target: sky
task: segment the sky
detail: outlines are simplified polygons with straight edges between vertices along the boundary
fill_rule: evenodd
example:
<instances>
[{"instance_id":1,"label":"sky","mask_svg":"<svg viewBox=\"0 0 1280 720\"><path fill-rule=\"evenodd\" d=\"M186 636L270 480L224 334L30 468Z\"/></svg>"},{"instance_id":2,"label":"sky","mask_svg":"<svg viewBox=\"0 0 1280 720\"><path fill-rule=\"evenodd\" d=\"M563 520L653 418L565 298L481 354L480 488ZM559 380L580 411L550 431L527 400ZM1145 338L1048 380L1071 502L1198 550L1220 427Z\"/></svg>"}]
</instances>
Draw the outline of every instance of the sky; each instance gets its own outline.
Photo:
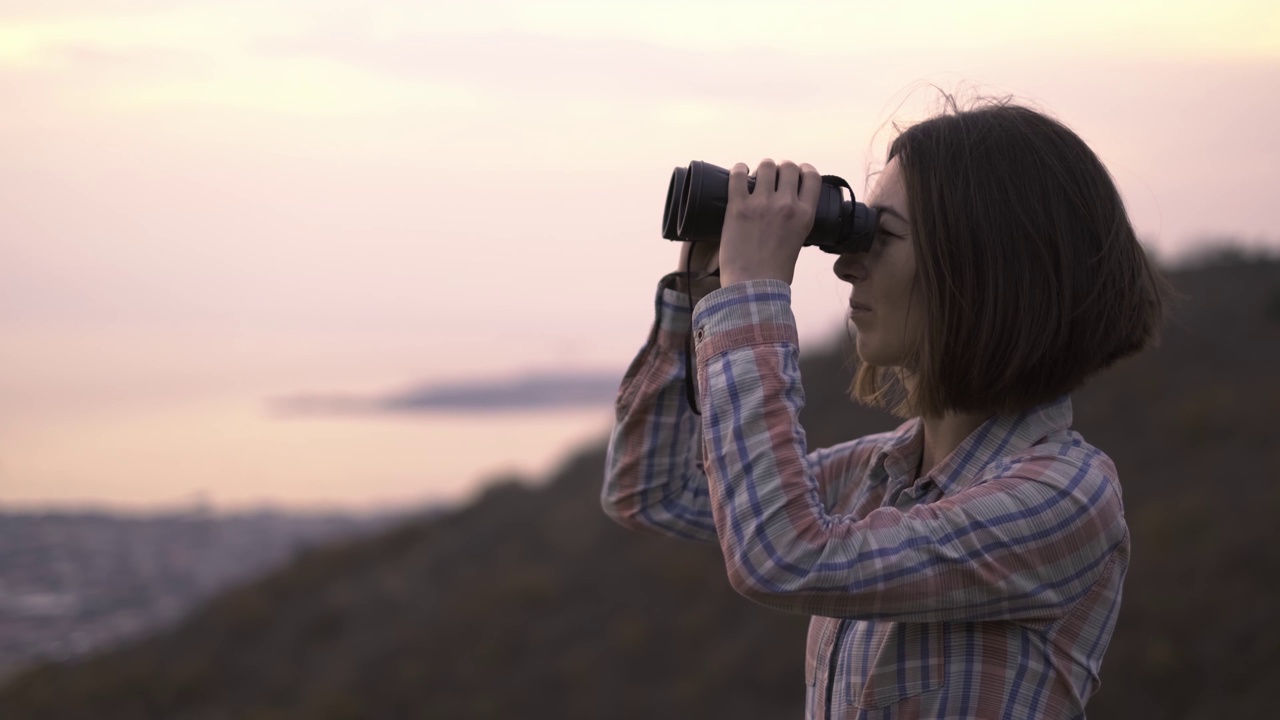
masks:
<instances>
[{"instance_id":1,"label":"sky","mask_svg":"<svg viewBox=\"0 0 1280 720\"><path fill-rule=\"evenodd\" d=\"M1280 6L1273 2L756 2L749 0L379 2L267 0L0 0L0 507L160 508L200 495L217 506L360 507L463 499L494 471L545 472L577 444L608 432L609 407L459 413L442 408L391 418L281 417L270 412L271 397L385 395L424 385L504 383L524 373L621 372L648 334L655 283L676 264L676 247L660 237L661 210L671 169L698 158L726 167L767 157L810 163L864 192L894 129L937 110L939 87L962 98L1010 95L1059 118L1089 142L1116 178L1140 237L1156 257L1171 263L1225 238L1258 247L1280 247L1272 193L1280 184ZM802 349L840 334L848 289L831 274L832 257L807 248L792 287Z\"/></svg>"}]
</instances>

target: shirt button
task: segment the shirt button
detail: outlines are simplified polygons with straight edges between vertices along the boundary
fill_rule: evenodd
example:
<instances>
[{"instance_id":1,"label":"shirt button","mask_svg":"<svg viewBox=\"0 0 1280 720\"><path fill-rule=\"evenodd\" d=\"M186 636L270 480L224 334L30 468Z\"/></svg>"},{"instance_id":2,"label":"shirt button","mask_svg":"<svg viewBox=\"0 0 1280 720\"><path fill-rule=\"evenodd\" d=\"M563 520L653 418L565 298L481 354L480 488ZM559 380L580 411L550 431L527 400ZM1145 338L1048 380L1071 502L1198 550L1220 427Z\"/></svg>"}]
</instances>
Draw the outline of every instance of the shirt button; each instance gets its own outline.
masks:
<instances>
[{"instance_id":1,"label":"shirt button","mask_svg":"<svg viewBox=\"0 0 1280 720\"><path fill-rule=\"evenodd\" d=\"M698 328L695 333L695 341L701 342L704 338L705 334L705 330L702 328Z\"/></svg>"}]
</instances>

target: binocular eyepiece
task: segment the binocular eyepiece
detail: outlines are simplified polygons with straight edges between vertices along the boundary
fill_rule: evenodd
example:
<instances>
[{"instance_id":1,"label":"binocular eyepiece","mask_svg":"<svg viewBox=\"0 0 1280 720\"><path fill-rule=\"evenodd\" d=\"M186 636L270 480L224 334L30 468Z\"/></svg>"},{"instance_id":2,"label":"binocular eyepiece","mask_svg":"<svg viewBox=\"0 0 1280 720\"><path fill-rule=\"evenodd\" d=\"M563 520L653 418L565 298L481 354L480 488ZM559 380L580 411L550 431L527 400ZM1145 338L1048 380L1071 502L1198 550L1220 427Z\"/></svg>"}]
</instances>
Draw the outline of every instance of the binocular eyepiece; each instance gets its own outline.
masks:
<instances>
[{"instance_id":1,"label":"binocular eyepiece","mask_svg":"<svg viewBox=\"0 0 1280 720\"><path fill-rule=\"evenodd\" d=\"M671 176L663 216L663 238L675 241L718 241L722 232L728 197L729 170L701 161L693 161L686 167L676 167ZM837 176L824 175L813 228L804 241L803 246L813 245L828 253L841 254L866 251L871 247L876 227L876 211L861 202L857 202L847 181ZM749 177L747 181L749 191L754 189L756 177Z\"/></svg>"}]
</instances>

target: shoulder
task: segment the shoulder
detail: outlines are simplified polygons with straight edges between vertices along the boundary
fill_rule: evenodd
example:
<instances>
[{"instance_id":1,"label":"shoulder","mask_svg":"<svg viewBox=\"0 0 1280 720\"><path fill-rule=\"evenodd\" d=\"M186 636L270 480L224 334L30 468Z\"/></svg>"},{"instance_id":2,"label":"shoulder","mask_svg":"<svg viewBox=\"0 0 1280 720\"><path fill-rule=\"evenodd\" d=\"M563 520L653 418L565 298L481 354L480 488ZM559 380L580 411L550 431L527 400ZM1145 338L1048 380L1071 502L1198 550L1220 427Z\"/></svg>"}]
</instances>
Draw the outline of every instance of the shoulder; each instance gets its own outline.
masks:
<instances>
[{"instance_id":1,"label":"shoulder","mask_svg":"<svg viewBox=\"0 0 1280 720\"><path fill-rule=\"evenodd\" d=\"M975 486L998 480L1022 481L1037 486L1042 494L1062 500L1069 499L1068 506L1119 519L1123 517L1123 507L1120 483L1114 462L1105 452L1085 440L1079 433L1065 428L1050 435L1028 448L1000 458L988 466L977 480Z\"/></svg>"}]
</instances>

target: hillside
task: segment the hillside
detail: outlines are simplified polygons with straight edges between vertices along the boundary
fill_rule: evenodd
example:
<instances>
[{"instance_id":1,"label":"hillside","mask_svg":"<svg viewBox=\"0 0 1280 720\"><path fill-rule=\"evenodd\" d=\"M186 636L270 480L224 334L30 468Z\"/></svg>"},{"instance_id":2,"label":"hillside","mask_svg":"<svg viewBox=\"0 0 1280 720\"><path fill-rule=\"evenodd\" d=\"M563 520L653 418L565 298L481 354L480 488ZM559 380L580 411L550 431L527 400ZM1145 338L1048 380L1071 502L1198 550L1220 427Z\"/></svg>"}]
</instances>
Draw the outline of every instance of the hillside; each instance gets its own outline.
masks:
<instances>
[{"instance_id":1,"label":"hillside","mask_svg":"<svg viewBox=\"0 0 1280 720\"><path fill-rule=\"evenodd\" d=\"M533 489L513 478L498 482L476 504L438 519L409 522L379 535L305 553L281 572L219 596L170 631L77 664L44 666L13 679L0 692L0 718L258 718L758 718L799 717L803 696L802 675L806 620L754 606L729 589L717 548L628 533L605 519L597 503L605 448L586 447L547 482ZM1076 428L1115 459L1123 484L1134 553L1122 613L1102 675L1103 687L1090 706L1090 718L1254 718L1275 712L1270 690L1280 684L1280 551L1274 517L1280 508L1280 442L1275 441L1280 399L1280 262L1223 256L1171 276L1186 298L1176 309L1161 348L1108 371L1075 397ZM803 418L813 448L894 426L894 420L843 399L848 380L839 349L807 350L802 368L808 402Z\"/></svg>"}]
</instances>

